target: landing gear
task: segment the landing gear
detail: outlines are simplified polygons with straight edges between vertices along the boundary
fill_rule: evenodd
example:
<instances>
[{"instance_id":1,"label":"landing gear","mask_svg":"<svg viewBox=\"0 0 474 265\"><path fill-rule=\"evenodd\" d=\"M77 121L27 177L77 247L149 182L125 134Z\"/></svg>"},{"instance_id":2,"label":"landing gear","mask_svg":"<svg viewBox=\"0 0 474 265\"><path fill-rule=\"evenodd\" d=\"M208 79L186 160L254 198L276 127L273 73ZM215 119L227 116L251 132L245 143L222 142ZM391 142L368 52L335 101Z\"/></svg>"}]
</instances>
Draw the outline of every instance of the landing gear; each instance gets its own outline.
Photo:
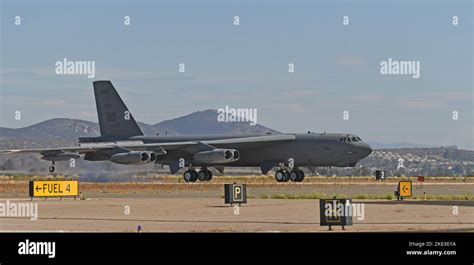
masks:
<instances>
[{"instance_id":1,"label":"landing gear","mask_svg":"<svg viewBox=\"0 0 474 265\"><path fill-rule=\"evenodd\" d=\"M191 168L184 172L183 177L186 182L196 182L197 180L202 181L210 181L212 178L212 172L205 168L204 168L198 172L195 170Z\"/></svg>"},{"instance_id":2,"label":"landing gear","mask_svg":"<svg viewBox=\"0 0 474 265\"><path fill-rule=\"evenodd\" d=\"M290 172L289 177L292 182L302 182L304 178L304 172L302 170L296 169L294 169Z\"/></svg>"},{"instance_id":3,"label":"landing gear","mask_svg":"<svg viewBox=\"0 0 474 265\"><path fill-rule=\"evenodd\" d=\"M277 182L287 182L289 179L289 174L287 170L282 169L278 170L275 174L275 178Z\"/></svg>"},{"instance_id":4,"label":"landing gear","mask_svg":"<svg viewBox=\"0 0 474 265\"><path fill-rule=\"evenodd\" d=\"M52 173L55 171L55 165L54 167L55 163L53 160L52 163L49 167L49 172Z\"/></svg>"},{"instance_id":5,"label":"landing gear","mask_svg":"<svg viewBox=\"0 0 474 265\"><path fill-rule=\"evenodd\" d=\"M201 181L210 181L212 178L212 172L205 168L202 169L202 170L198 172L198 179Z\"/></svg>"},{"instance_id":6,"label":"landing gear","mask_svg":"<svg viewBox=\"0 0 474 265\"><path fill-rule=\"evenodd\" d=\"M195 182L198 178L198 174L195 170L191 169L188 169L188 170L184 172L183 177L186 182Z\"/></svg>"},{"instance_id":7,"label":"landing gear","mask_svg":"<svg viewBox=\"0 0 474 265\"><path fill-rule=\"evenodd\" d=\"M286 181L290 180L293 182L302 182L304 178L304 172L296 167L294 168L290 168L286 165L284 163L280 163L279 168L276 172L275 174L275 178L277 182L288 182Z\"/></svg>"}]
</instances>

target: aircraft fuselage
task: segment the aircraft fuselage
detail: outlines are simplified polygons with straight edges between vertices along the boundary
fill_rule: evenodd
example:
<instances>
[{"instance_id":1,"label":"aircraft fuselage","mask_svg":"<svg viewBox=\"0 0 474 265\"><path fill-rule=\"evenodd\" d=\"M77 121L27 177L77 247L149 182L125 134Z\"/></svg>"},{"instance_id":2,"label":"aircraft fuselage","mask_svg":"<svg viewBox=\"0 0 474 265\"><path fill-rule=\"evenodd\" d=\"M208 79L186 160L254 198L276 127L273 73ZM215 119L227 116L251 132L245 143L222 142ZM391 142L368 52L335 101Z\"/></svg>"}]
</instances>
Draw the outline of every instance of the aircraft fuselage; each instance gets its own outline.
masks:
<instances>
[{"instance_id":1,"label":"aircraft fuselage","mask_svg":"<svg viewBox=\"0 0 474 265\"><path fill-rule=\"evenodd\" d=\"M349 134L335 133L308 133L306 134L288 134L295 136L295 140L276 143L257 143L254 145L228 144L223 145L213 144L216 148L232 148L240 151L240 157L237 161L224 164L222 166L251 167L257 167L266 162L273 161L287 161L292 158L296 166L311 166L315 167L332 166L354 166L357 162L370 154L372 150L368 144L362 141L354 142L343 142L340 140ZM259 136L265 136L264 135L175 135L135 136L119 140L126 140L141 141L146 144L149 143L160 143L190 141L199 141L204 142L213 140ZM206 164L193 161L192 154L184 152L180 149L175 151L171 150L166 155L158 156L157 161L164 164L183 158L186 162L186 166L190 162L196 166L215 166L221 164Z\"/></svg>"}]
</instances>

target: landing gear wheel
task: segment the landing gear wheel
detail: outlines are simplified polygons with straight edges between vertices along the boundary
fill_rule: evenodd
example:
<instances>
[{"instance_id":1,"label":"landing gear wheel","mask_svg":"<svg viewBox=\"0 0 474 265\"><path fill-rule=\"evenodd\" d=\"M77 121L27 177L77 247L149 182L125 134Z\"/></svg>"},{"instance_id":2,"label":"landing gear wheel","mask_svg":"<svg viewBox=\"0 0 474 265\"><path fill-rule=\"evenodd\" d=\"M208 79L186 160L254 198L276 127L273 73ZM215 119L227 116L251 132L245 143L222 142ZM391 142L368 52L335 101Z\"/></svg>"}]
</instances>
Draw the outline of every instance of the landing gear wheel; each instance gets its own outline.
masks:
<instances>
[{"instance_id":1,"label":"landing gear wheel","mask_svg":"<svg viewBox=\"0 0 474 265\"><path fill-rule=\"evenodd\" d=\"M208 181L212 180L212 178L213 176L211 171L207 170L206 171L206 181Z\"/></svg>"},{"instance_id":2,"label":"landing gear wheel","mask_svg":"<svg viewBox=\"0 0 474 265\"><path fill-rule=\"evenodd\" d=\"M52 173L55 171L55 166L53 165L52 164L49 168L49 172Z\"/></svg>"},{"instance_id":3,"label":"landing gear wheel","mask_svg":"<svg viewBox=\"0 0 474 265\"><path fill-rule=\"evenodd\" d=\"M276 170L275 177L276 181L278 182L282 182L284 177L283 175L283 171L282 170L278 170L277 172Z\"/></svg>"},{"instance_id":4,"label":"landing gear wheel","mask_svg":"<svg viewBox=\"0 0 474 265\"><path fill-rule=\"evenodd\" d=\"M297 182L301 182L303 181L305 176L303 171L301 170L296 171L298 172L298 177Z\"/></svg>"},{"instance_id":5,"label":"landing gear wheel","mask_svg":"<svg viewBox=\"0 0 474 265\"><path fill-rule=\"evenodd\" d=\"M207 170L202 170L198 172L198 177L199 181L206 181L207 179Z\"/></svg>"},{"instance_id":6,"label":"landing gear wheel","mask_svg":"<svg viewBox=\"0 0 474 265\"><path fill-rule=\"evenodd\" d=\"M292 170L289 175L290 180L293 182L299 182L299 170Z\"/></svg>"},{"instance_id":7,"label":"landing gear wheel","mask_svg":"<svg viewBox=\"0 0 474 265\"><path fill-rule=\"evenodd\" d=\"M284 178L283 182L288 182L289 180L289 172L286 170L282 171L284 172Z\"/></svg>"},{"instance_id":8,"label":"landing gear wheel","mask_svg":"<svg viewBox=\"0 0 474 265\"><path fill-rule=\"evenodd\" d=\"M289 180L288 171L284 170L278 170L275 174L275 178L277 182L287 182Z\"/></svg>"},{"instance_id":9,"label":"landing gear wheel","mask_svg":"<svg viewBox=\"0 0 474 265\"><path fill-rule=\"evenodd\" d=\"M183 177L186 182L191 182L192 176L192 171L188 170L183 173Z\"/></svg>"},{"instance_id":10,"label":"landing gear wheel","mask_svg":"<svg viewBox=\"0 0 474 265\"><path fill-rule=\"evenodd\" d=\"M197 181L198 177L198 173L194 170L192 170L192 182L193 182Z\"/></svg>"},{"instance_id":11,"label":"landing gear wheel","mask_svg":"<svg viewBox=\"0 0 474 265\"><path fill-rule=\"evenodd\" d=\"M207 169L204 169L198 172L198 179L201 181L210 181L212 178L212 173L211 171Z\"/></svg>"},{"instance_id":12,"label":"landing gear wheel","mask_svg":"<svg viewBox=\"0 0 474 265\"><path fill-rule=\"evenodd\" d=\"M198 173L194 170L188 170L184 172L183 177L186 182L195 182L198 178Z\"/></svg>"}]
</instances>

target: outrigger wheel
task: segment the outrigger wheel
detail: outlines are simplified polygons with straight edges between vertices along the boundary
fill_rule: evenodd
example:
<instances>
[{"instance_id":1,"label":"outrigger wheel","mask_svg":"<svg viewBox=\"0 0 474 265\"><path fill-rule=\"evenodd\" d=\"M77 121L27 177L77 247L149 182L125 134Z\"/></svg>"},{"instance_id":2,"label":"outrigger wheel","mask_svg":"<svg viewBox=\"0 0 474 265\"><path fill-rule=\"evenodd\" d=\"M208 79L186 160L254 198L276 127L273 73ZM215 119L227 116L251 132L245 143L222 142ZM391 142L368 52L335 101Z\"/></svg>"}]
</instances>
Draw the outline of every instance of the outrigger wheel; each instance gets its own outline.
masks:
<instances>
[{"instance_id":1,"label":"outrigger wheel","mask_svg":"<svg viewBox=\"0 0 474 265\"><path fill-rule=\"evenodd\" d=\"M51 165L49 167L49 172L52 173L55 171L55 165L54 167L55 163L54 160Z\"/></svg>"}]
</instances>

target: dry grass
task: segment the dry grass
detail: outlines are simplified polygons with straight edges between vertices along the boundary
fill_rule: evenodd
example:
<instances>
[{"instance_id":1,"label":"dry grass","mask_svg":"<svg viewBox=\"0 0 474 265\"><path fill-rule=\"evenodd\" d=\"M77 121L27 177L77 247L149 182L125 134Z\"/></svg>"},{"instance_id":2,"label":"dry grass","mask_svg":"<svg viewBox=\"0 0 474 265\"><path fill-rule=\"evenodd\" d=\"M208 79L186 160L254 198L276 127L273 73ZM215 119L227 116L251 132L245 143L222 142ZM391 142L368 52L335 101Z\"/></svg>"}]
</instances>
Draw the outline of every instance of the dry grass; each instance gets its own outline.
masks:
<instances>
[{"instance_id":1,"label":"dry grass","mask_svg":"<svg viewBox=\"0 0 474 265\"><path fill-rule=\"evenodd\" d=\"M395 200L396 198L393 193L379 194L358 194L353 196L349 196L345 194L328 194L317 192L314 193L302 194L285 193L269 194L264 194L259 198L264 199L330 199L334 198L341 199L345 199L349 198L361 200L378 200L382 199L389 200ZM470 200L474 200L474 195L471 193L465 193L467 194L455 195L427 195L426 200L455 201ZM418 200L425 200L424 196L420 195L412 198Z\"/></svg>"},{"instance_id":2,"label":"dry grass","mask_svg":"<svg viewBox=\"0 0 474 265\"><path fill-rule=\"evenodd\" d=\"M349 198L362 200L365 199L384 199L391 200L396 199L394 195L389 193L380 195L361 194L353 196L349 196L345 194L327 194L319 192L313 192L315 193L301 194L282 193L274 194L265 194L260 197L262 199L330 199L334 198L341 199L345 199Z\"/></svg>"}]
</instances>

